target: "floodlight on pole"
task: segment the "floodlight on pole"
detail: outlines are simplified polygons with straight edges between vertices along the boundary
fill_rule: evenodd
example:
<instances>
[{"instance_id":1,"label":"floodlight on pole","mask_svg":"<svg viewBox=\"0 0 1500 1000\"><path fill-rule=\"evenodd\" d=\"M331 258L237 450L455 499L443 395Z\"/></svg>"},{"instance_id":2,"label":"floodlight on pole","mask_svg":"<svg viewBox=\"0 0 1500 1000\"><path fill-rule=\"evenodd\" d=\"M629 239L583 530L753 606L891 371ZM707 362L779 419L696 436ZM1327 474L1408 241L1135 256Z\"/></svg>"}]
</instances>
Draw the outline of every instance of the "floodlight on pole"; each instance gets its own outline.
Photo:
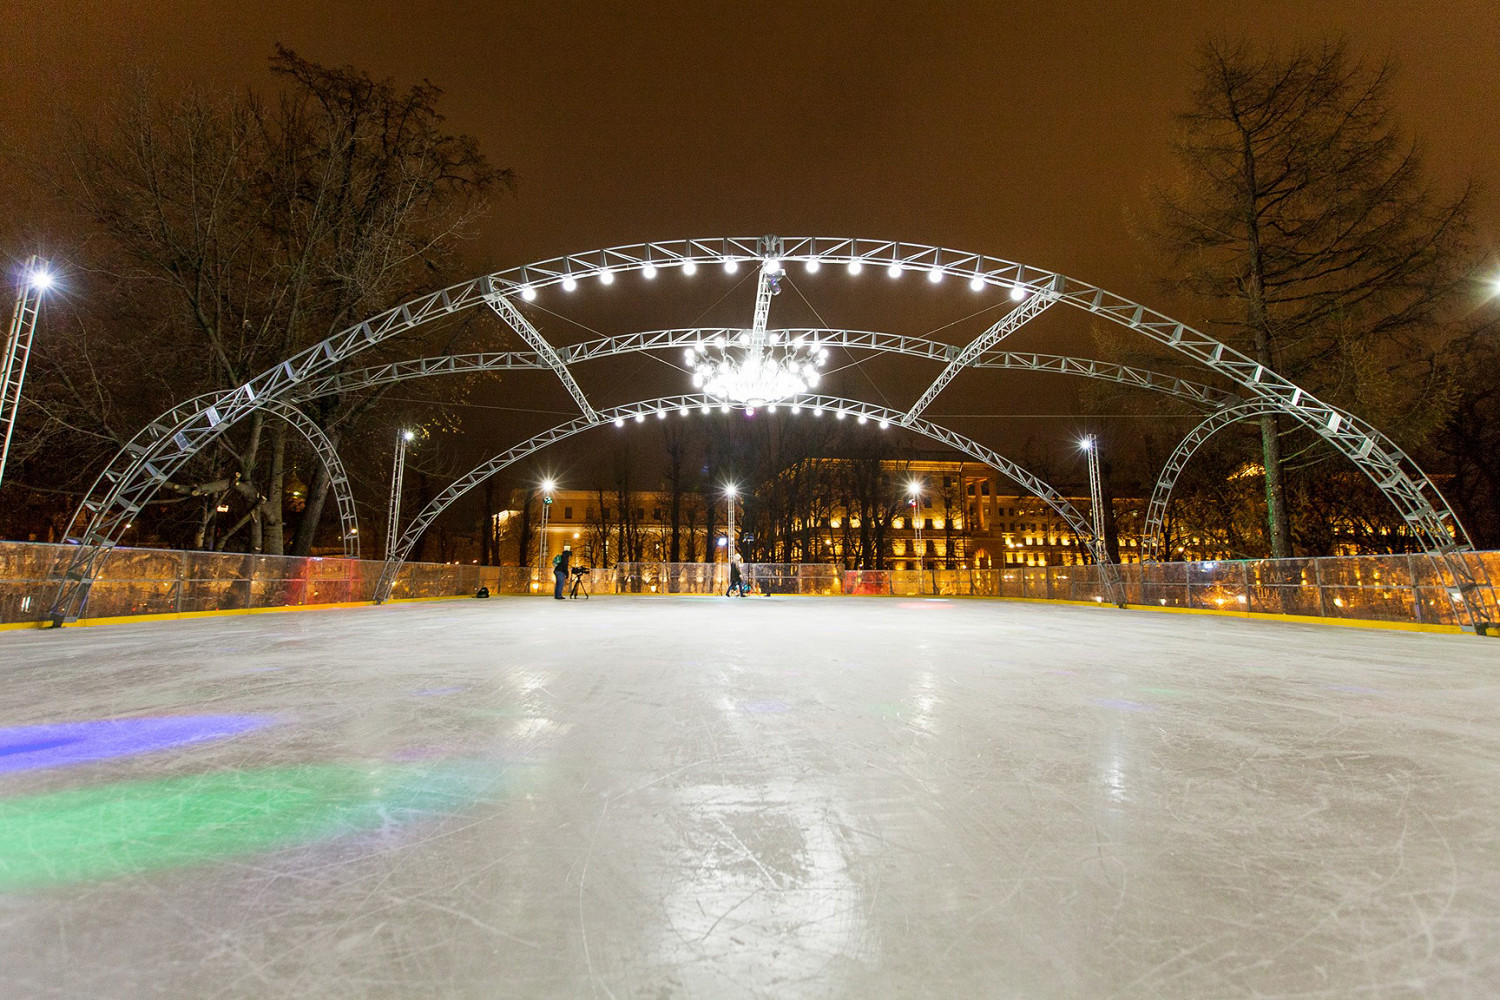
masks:
<instances>
[{"instance_id":1,"label":"floodlight on pole","mask_svg":"<svg viewBox=\"0 0 1500 1000\"><path fill-rule=\"evenodd\" d=\"M543 479L541 484L542 496L541 521L539 535L539 559L538 566L539 570L545 571L547 564L547 556L549 549L547 535L549 521L555 483L551 478Z\"/></svg>"},{"instance_id":2,"label":"floodlight on pole","mask_svg":"<svg viewBox=\"0 0 1500 1000\"><path fill-rule=\"evenodd\" d=\"M4 358L0 365L0 436L0 483L3 483L3 474L14 429L42 295L52 287L54 280L47 263L34 255L29 258L18 287L17 300L7 335Z\"/></svg>"},{"instance_id":3,"label":"floodlight on pole","mask_svg":"<svg viewBox=\"0 0 1500 1000\"><path fill-rule=\"evenodd\" d=\"M735 524L737 488L734 484L728 484L725 489L728 512L727 517L727 542L726 563L733 562L733 557L737 549L735 542Z\"/></svg>"},{"instance_id":4,"label":"floodlight on pole","mask_svg":"<svg viewBox=\"0 0 1500 1000\"><path fill-rule=\"evenodd\" d=\"M917 556L919 570L925 568L925 554L922 550L922 531L921 500L922 482L913 478L908 484L908 491L912 513L911 518L914 531L914 552Z\"/></svg>"},{"instance_id":5,"label":"floodlight on pole","mask_svg":"<svg viewBox=\"0 0 1500 1000\"><path fill-rule=\"evenodd\" d=\"M399 432L397 439L397 445L393 461L393 469L389 502L385 554L387 562L392 558L397 544L406 451L408 444L415 439L415 432L409 429Z\"/></svg>"},{"instance_id":6,"label":"floodlight on pole","mask_svg":"<svg viewBox=\"0 0 1500 1000\"><path fill-rule=\"evenodd\" d=\"M1108 561L1107 547L1104 540L1104 514L1102 498L1102 486L1099 469L1097 439L1093 434L1083 436L1078 446L1086 452L1088 468L1095 555L1097 560L1102 563Z\"/></svg>"}]
</instances>

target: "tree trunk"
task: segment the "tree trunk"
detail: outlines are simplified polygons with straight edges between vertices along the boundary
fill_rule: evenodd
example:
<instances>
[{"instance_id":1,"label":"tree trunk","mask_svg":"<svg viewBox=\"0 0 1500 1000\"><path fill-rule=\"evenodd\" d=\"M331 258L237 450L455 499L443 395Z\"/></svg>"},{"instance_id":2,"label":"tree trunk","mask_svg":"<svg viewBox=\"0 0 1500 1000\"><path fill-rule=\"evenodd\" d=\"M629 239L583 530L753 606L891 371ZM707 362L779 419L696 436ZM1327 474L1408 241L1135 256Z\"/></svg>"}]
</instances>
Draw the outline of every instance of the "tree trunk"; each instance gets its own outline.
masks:
<instances>
[{"instance_id":1,"label":"tree trunk","mask_svg":"<svg viewBox=\"0 0 1500 1000\"><path fill-rule=\"evenodd\" d=\"M493 528L494 520L493 501L494 481L492 476L485 480L482 497L481 523L479 527L480 539L480 555L481 565L488 566L492 564L493 550Z\"/></svg>"},{"instance_id":2,"label":"tree trunk","mask_svg":"<svg viewBox=\"0 0 1500 1000\"><path fill-rule=\"evenodd\" d=\"M292 554L298 556L308 556L316 539L328 493L331 487L331 478L328 468L320 462L307 492L306 503L294 540ZM340 442L336 431L325 431L335 450ZM340 533L344 530L341 522Z\"/></svg>"},{"instance_id":3,"label":"tree trunk","mask_svg":"<svg viewBox=\"0 0 1500 1000\"><path fill-rule=\"evenodd\" d=\"M279 556L284 554L284 503L285 481L285 455L288 427L285 422L277 421L273 427L271 437L270 469L265 498L262 502L264 550L266 554Z\"/></svg>"}]
</instances>

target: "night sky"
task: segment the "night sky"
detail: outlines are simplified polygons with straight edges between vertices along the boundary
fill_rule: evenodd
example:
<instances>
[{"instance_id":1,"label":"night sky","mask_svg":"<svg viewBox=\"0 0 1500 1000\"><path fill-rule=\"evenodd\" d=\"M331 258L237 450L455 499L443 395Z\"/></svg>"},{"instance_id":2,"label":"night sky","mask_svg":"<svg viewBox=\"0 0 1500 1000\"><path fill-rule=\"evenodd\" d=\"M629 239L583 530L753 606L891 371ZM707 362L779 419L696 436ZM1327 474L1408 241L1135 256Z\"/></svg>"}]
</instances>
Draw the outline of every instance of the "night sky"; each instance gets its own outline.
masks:
<instances>
[{"instance_id":1,"label":"night sky","mask_svg":"<svg viewBox=\"0 0 1500 1000\"><path fill-rule=\"evenodd\" d=\"M603 246L660 239L769 233L890 238L984 252L1054 270L1163 306L1126 218L1150 179L1167 171L1173 112L1186 105L1194 47L1211 31L1291 43L1346 31L1358 51L1400 60L1396 112L1424 144L1433 176L1447 183L1472 175L1487 186L1476 218L1487 246L1500 234L1500 59L1500 4L1355 2L1012 4L686 4L502 3L238 4L13 0L5 6L9 54L0 66L0 130L25 147L59 99L84 107L101 99L130 63L154 64L165 77L269 86L266 60L276 40L324 64L350 64L403 85L425 77L442 87L451 127L476 135L493 163L519 172L518 194L500 198L468 256L477 272ZM923 333L972 311L973 303L904 303L889 306L903 332ZM1086 344L1083 318L1028 334L1029 350ZM609 323L613 303L581 303L580 321L624 332L645 319L634 306ZM785 294L772 312L773 326L813 321ZM742 288L731 309L706 318L747 323L753 291ZM907 404L935 370L903 376L891 399ZM667 302L656 325L687 325L702 311ZM555 324L545 331L561 342L584 335ZM970 406L961 393L932 412ZM1019 412L1049 403L990 404ZM978 331L970 324L949 332L959 341Z\"/></svg>"}]
</instances>

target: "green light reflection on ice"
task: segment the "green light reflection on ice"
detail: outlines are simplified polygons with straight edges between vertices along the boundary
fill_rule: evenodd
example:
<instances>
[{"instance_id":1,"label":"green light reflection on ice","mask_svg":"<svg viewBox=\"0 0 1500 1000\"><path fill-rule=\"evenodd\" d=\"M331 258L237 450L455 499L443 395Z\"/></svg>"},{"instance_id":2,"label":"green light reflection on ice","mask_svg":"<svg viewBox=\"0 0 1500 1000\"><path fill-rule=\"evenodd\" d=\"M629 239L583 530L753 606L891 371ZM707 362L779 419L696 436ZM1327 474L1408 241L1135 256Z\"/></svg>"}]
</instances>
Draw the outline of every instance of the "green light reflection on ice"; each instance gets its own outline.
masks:
<instances>
[{"instance_id":1,"label":"green light reflection on ice","mask_svg":"<svg viewBox=\"0 0 1500 1000\"><path fill-rule=\"evenodd\" d=\"M500 761L458 761L360 765L328 764L222 772L93 786L0 801L0 891L103 878L210 862L244 854L304 844L348 834L394 828L420 820L445 817L475 802L498 800L514 794L530 768Z\"/></svg>"}]
</instances>

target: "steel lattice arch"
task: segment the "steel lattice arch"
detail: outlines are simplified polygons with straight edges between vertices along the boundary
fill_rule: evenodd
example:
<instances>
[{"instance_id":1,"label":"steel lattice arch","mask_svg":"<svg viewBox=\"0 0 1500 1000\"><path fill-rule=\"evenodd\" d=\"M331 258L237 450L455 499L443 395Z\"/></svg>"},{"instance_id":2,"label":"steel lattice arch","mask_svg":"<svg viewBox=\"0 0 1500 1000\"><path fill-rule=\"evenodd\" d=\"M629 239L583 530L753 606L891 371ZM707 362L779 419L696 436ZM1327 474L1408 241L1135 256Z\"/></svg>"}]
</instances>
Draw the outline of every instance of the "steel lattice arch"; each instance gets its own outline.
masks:
<instances>
[{"instance_id":1,"label":"steel lattice arch","mask_svg":"<svg viewBox=\"0 0 1500 1000\"><path fill-rule=\"evenodd\" d=\"M963 281L976 291L1003 290L1013 303L1005 315L964 346L880 332L811 328L795 331L823 346L900 355L942 363L944 368L904 413L857 400L810 394L786 402L820 406L904 427L983 460L1055 507L1101 563L1108 563L1101 542L1054 488L980 444L922 419L922 414L952 380L968 368L1028 370L1102 379L1170 395L1215 414L1193 430L1163 471L1152 500L1158 529L1170 487L1197 445L1228 419L1266 413L1283 415L1315 433L1362 471L1388 499L1435 564L1452 594L1474 588L1468 569L1455 554L1472 548L1466 531L1428 475L1387 436L1354 414L1328 403L1222 342L1146 306L1063 274L990 256L907 242L822 237L697 239L635 244L574 254L486 274L390 308L290 357L234 388L183 402L145 425L108 464L76 511L67 538L75 547L58 583L47 617L56 626L79 615L104 558L134 517L187 461L248 415L264 410L289 420L307 437L335 478L347 552L356 535L346 481L331 442L297 418L299 404L320 396L433 375L518 369L551 370L568 392L582 415L483 463L440 494L449 503L485 477L546 445L616 419L705 399L697 396L669 397L598 411L574 377L571 366L601 358L691 346L723 330L694 328L649 331L561 346L551 344L526 315L526 304L548 287L576 288L583 281L611 282L629 272L649 278L664 270L787 264L923 273L931 282ZM1064 305L1133 330L1234 385L1234 391L1094 359L1003 351L999 345L1038 315ZM399 334L475 308L489 308L529 350L417 358L364 369L342 370L351 358ZM379 596L384 597L411 545L441 509L429 505L403 532L395 553L388 553ZM758 327L765 326L765 278L755 312Z\"/></svg>"}]
</instances>

